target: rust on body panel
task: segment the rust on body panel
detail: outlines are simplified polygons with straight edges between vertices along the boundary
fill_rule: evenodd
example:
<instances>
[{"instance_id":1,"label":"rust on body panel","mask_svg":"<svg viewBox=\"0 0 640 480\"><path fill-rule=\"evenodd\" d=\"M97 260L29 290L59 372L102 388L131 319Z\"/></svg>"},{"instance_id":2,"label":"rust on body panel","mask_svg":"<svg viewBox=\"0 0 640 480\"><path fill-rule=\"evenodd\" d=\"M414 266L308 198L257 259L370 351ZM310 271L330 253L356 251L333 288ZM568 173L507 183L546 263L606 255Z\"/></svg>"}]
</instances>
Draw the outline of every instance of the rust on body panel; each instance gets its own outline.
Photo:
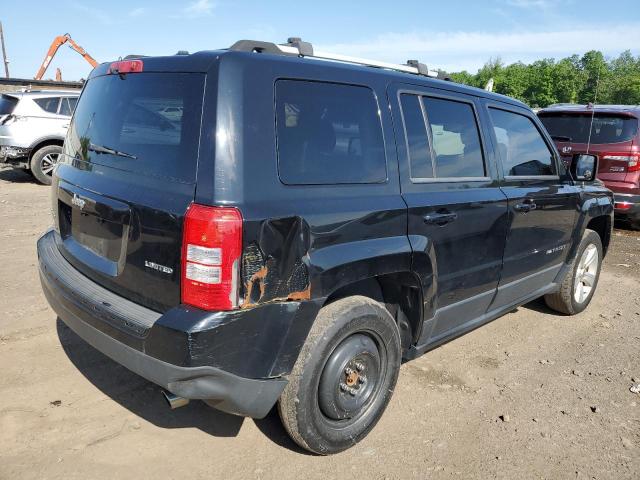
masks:
<instances>
[{"instance_id":1,"label":"rust on body panel","mask_svg":"<svg viewBox=\"0 0 640 480\"><path fill-rule=\"evenodd\" d=\"M311 299L310 283L307 265L304 261L309 249L309 227L301 217L287 217L276 219L270 219L261 224L257 238L245 247L242 257L242 279L244 290L242 308L247 308L268 302L283 301L299 301Z\"/></svg>"}]
</instances>

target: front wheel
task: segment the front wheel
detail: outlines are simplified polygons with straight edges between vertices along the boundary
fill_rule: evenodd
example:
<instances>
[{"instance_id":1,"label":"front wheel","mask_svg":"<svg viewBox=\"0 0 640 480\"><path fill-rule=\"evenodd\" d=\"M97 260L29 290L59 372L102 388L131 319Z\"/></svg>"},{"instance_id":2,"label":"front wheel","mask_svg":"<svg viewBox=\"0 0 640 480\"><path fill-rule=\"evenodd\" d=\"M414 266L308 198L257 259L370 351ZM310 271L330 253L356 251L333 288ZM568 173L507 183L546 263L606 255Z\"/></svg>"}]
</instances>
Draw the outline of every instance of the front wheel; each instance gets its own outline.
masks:
<instances>
[{"instance_id":1,"label":"front wheel","mask_svg":"<svg viewBox=\"0 0 640 480\"><path fill-rule=\"evenodd\" d=\"M391 315L380 303L363 296L351 296L334 302L321 309L289 378L289 382L279 401L279 412L284 426L293 440L302 447L315 453L325 455L340 452L354 445L368 434L382 415L390 399L397 380L401 359L400 339L397 326Z\"/></svg>"},{"instance_id":2,"label":"front wheel","mask_svg":"<svg viewBox=\"0 0 640 480\"><path fill-rule=\"evenodd\" d=\"M30 171L38 182L45 185L51 185L52 181L52 173L60 158L62 151L62 147L55 145L47 145L36 151L32 156L30 164Z\"/></svg>"},{"instance_id":3,"label":"front wheel","mask_svg":"<svg viewBox=\"0 0 640 480\"><path fill-rule=\"evenodd\" d=\"M589 304L595 292L599 278L603 256L603 249L600 237L595 231L586 229L576 255L565 278L557 292L545 296L545 301L550 308L565 314L572 315L582 312Z\"/></svg>"}]
</instances>

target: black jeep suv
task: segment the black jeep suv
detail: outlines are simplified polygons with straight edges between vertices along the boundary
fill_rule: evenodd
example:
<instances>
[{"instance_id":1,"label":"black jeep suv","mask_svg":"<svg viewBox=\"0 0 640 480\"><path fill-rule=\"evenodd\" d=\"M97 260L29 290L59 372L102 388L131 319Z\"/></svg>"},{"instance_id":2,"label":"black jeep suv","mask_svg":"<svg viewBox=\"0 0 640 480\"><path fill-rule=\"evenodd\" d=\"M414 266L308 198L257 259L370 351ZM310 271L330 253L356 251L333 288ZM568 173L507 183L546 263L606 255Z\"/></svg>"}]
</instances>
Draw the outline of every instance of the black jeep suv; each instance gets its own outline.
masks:
<instances>
[{"instance_id":1,"label":"black jeep suv","mask_svg":"<svg viewBox=\"0 0 640 480\"><path fill-rule=\"evenodd\" d=\"M86 83L70 126L52 187L53 228L38 240L39 270L45 295L58 316L83 339L116 361L167 390L173 405L197 398L220 410L260 419L277 404L284 426L298 445L322 455L342 451L359 441L375 426L391 397L402 363L543 295L551 308L568 315L581 312L592 299L611 234L613 194L592 180L596 159L582 154L566 172L549 135L531 110L516 100L429 77L423 65L398 66L354 60L330 61L302 42L278 45L242 40L229 49L164 57L127 59L95 68Z\"/></svg>"}]
</instances>

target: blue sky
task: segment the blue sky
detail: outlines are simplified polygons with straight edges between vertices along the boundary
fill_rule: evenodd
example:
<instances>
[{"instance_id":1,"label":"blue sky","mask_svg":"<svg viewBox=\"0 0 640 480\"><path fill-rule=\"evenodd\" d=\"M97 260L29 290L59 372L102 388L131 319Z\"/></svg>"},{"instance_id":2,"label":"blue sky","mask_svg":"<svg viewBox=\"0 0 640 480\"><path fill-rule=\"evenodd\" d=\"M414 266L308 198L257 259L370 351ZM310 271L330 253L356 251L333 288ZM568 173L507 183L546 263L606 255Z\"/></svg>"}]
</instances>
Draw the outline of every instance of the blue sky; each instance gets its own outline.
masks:
<instances>
[{"instance_id":1,"label":"blue sky","mask_svg":"<svg viewBox=\"0 0 640 480\"><path fill-rule=\"evenodd\" d=\"M130 54L163 55L182 50L195 51L227 47L237 39L246 38L284 42L288 36L300 36L322 50L400 63L410 58L418 58L430 68L442 68L449 71L465 69L474 72L489 58L498 56L508 63L516 61L530 62L540 58L558 58L592 49L602 50L606 55L614 56L627 49L640 55L640 6L637 0L619 0L615 2L583 0L525 0L367 1L329 0L310 2L203 0L107 0L99 2L74 0L31 0L20 5L11 0L0 0L12 7L0 8L12 77L30 78L35 74L53 37L67 32L98 61L106 61ZM67 47L61 47L45 78L53 78L56 67L61 68L64 79L77 79L88 76L91 67Z\"/></svg>"}]
</instances>

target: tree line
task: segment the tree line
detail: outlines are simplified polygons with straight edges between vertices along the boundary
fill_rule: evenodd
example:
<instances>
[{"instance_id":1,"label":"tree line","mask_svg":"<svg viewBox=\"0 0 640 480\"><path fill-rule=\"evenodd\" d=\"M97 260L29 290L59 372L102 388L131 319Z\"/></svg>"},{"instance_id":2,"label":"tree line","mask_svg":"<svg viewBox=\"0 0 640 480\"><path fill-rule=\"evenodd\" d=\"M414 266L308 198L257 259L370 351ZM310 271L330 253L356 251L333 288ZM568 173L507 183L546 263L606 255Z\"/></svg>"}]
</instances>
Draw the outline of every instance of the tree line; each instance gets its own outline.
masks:
<instances>
[{"instance_id":1,"label":"tree line","mask_svg":"<svg viewBox=\"0 0 640 480\"><path fill-rule=\"evenodd\" d=\"M481 88L493 77L494 83L493 91L519 99L532 107L545 107L554 103L574 103L585 104L589 103L610 104L640 104L640 56L634 56L629 49L615 58L607 58L599 51L589 51L582 56L574 55L557 61L553 59L542 59L531 64L517 63L506 65L499 59L490 59L475 75L465 71L447 74L451 79L457 82Z\"/></svg>"}]
</instances>

